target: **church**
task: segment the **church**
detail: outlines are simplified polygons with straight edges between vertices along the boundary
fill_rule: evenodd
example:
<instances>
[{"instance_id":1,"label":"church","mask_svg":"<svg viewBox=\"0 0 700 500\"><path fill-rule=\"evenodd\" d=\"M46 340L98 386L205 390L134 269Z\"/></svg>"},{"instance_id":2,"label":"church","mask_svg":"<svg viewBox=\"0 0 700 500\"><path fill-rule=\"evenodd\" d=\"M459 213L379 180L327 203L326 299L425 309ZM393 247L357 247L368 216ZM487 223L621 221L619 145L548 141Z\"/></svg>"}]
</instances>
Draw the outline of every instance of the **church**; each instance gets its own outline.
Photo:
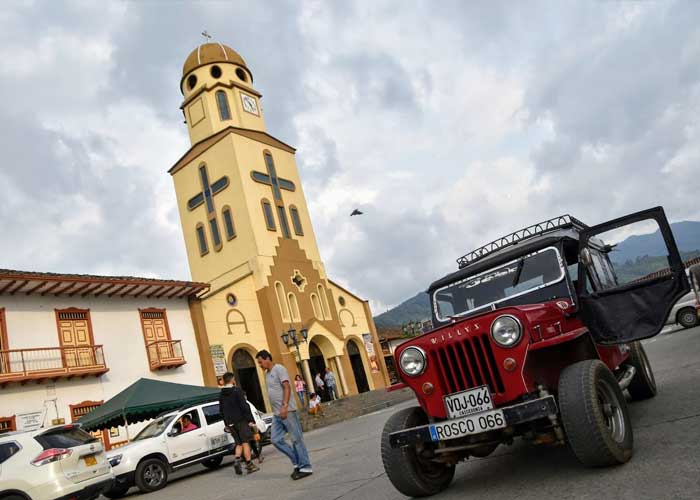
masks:
<instances>
[{"instance_id":1,"label":"church","mask_svg":"<svg viewBox=\"0 0 700 500\"><path fill-rule=\"evenodd\" d=\"M295 158L295 148L267 133L259 92L253 86L253 74L243 58L234 50L220 43L205 43L191 52L184 64L180 86L184 99L181 106L192 146L169 170L174 182L192 279L209 285L209 291L198 298L195 321L198 335L206 337L213 363L203 373L205 382L212 385L223 372L231 369L254 405L268 408L263 372L255 364L255 354L264 348L271 352L274 360L285 365L291 375L301 374L311 391L313 377L330 367L335 374L340 394L351 395L388 386L387 372L368 303L329 278L320 255Z\"/></svg>"}]
</instances>

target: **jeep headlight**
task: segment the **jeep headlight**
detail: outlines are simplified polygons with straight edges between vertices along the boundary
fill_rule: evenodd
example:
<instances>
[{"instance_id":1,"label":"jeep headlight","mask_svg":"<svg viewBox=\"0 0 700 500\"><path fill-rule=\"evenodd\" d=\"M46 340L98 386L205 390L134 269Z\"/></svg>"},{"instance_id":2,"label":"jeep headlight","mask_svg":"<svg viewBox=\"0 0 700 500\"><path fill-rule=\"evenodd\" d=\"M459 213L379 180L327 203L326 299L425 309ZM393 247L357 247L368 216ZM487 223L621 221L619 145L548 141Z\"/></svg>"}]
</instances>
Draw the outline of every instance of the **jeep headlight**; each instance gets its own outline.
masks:
<instances>
[{"instance_id":1,"label":"jeep headlight","mask_svg":"<svg viewBox=\"0 0 700 500\"><path fill-rule=\"evenodd\" d=\"M405 349L401 354L399 360L400 367L405 374L414 377L422 374L425 370L427 363L427 359L424 351L418 347L411 346Z\"/></svg>"},{"instance_id":2,"label":"jeep headlight","mask_svg":"<svg viewBox=\"0 0 700 500\"><path fill-rule=\"evenodd\" d=\"M493 339L499 346L506 347L513 347L519 342L522 336L522 327L520 321L513 316L507 315L502 315L495 319L491 327L491 335Z\"/></svg>"}]
</instances>

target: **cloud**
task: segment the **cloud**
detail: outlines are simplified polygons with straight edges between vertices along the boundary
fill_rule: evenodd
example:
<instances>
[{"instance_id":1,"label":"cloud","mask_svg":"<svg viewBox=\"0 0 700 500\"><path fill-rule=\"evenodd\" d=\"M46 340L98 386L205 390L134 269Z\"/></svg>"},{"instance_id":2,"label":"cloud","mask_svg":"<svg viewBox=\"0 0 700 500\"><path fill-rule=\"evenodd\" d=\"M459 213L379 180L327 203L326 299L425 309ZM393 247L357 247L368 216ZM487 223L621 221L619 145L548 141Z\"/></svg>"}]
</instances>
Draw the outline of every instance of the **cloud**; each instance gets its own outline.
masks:
<instances>
[{"instance_id":1,"label":"cloud","mask_svg":"<svg viewBox=\"0 0 700 500\"><path fill-rule=\"evenodd\" d=\"M187 279L189 274L168 166L189 147L178 85L185 56L202 40L198 33L205 29L240 52L253 72L270 133L298 147L297 158L319 244L330 276L366 298L379 311L412 295L457 266L454 259L478 245L523 226L565 212L593 223L662 203L672 220L700 219L697 202L700 116L700 30L696 22L700 7L689 2L599 2L595 4L416 2L409 7L398 1L329 3L309 0L296 2L101 2L11 3L0 14L0 89L7 98L0 110L0 142L5 160L0 171L0 239L4 268L135 274ZM348 217L357 206L366 213L360 217Z\"/></svg>"}]
</instances>

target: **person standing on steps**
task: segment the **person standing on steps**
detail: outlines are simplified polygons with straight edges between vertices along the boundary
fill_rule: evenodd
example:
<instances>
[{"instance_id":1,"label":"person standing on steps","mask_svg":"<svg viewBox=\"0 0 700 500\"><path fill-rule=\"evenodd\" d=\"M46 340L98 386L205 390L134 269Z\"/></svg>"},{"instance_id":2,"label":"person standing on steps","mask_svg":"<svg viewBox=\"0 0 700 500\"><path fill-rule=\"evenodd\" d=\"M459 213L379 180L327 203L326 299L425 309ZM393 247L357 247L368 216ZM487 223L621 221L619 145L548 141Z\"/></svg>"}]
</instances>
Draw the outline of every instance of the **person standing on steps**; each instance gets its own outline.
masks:
<instances>
[{"instance_id":1,"label":"person standing on steps","mask_svg":"<svg viewBox=\"0 0 700 500\"><path fill-rule=\"evenodd\" d=\"M301 376L297 374L295 377L295 390L303 407L307 405L305 401L306 388L306 384L303 380Z\"/></svg>"},{"instance_id":2,"label":"person standing on steps","mask_svg":"<svg viewBox=\"0 0 700 500\"><path fill-rule=\"evenodd\" d=\"M324 378L327 392L330 400L334 400L338 398L337 393L337 389L335 377L330 367L328 367Z\"/></svg>"},{"instance_id":3,"label":"person standing on steps","mask_svg":"<svg viewBox=\"0 0 700 500\"><path fill-rule=\"evenodd\" d=\"M327 400L328 398L326 394L325 384L322 378L321 372L317 372L314 381L315 385L316 383L317 394L322 397L322 400L325 399Z\"/></svg>"},{"instance_id":4,"label":"person standing on steps","mask_svg":"<svg viewBox=\"0 0 700 500\"><path fill-rule=\"evenodd\" d=\"M251 427L255 423L249 406L242 391L235 384L234 373L228 372L223 375L224 388L222 388L219 400L221 413L226 427L230 430L236 444L234 454L234 470L237 475L242 475L242 470L240 460L242 453L246 463L246 470L248 474L254 473L260 469L251 461L251 453L250 442L253 438Z\"/></svg>"},{"instance_id":5,"label":"person standing on steps","mask_svg":"<svg viewBox=\"0 0 700 500\"><path fill-rule=\"evenodd\" d=\"M296 480L312 475L312 468L307 449L304 442L302 430L299 418L297 414L295 399L291 396L292 390L289 374L287 370L283 365L273 363L271 354L266 350L261 350L256 355L256 360L259 366L266 371L266 384L269 400L274 414L271 433L271 440L273 445L290 459L294 468L290 478ZM288 432L292 441L291 446L284 438Z\"/></svg>"}]
</instances>

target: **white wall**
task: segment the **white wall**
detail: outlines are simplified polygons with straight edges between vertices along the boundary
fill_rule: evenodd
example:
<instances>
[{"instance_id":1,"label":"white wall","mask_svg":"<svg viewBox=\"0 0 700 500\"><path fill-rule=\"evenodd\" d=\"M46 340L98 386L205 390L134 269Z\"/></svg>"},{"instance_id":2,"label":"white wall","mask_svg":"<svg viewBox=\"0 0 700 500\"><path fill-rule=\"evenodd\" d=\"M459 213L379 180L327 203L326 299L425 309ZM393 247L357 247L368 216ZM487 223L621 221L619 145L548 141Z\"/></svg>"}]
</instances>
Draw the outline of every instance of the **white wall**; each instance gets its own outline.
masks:
<instances>
[{"instance_id":1,"label":"white wall","mask_svg":"<svg viewBox=\"0 0 700 500\"><path fill-rule=\"evenodd\" d=\"M5 308L9 349L19 349L43 347L56 347L60 345L54 309L74 307L90 310L95 345L104 345L103 352L109 372L99 377L92 376L37 383L32 381L25 384L11 383L0 389L0 417L41 410L47 407L47 423L56 418L63 418L70 423L69 405L89 400L107 400L141 377L186 384L203 385L200 362L187 299L110 298L75 297L0 296L0 308ZM186 364L178 368L155 371L150 370L138 308L165 308L172 339L180 340ZM124 436L112 440L122 440Z\"/></svg>"}]
</instances>

